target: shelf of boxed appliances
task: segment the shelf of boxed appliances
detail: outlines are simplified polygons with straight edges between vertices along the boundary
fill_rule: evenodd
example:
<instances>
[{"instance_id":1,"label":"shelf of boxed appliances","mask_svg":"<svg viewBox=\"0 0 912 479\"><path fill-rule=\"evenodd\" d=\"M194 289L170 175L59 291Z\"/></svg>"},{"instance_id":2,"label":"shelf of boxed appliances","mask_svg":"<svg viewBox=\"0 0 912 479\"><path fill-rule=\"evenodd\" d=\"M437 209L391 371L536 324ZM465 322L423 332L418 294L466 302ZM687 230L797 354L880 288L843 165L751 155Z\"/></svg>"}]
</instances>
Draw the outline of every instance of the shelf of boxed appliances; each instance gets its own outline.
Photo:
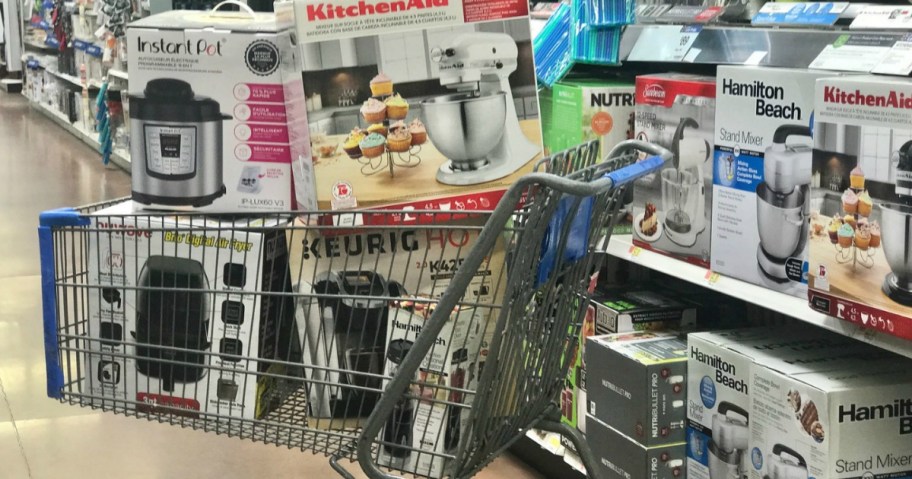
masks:
<instances>
[{"instance_id":1,"label":"shelf of boxed appliances","mask_svg":"<svg viewBox=\"0 0 912 479\"><path fill-rule=\"evenodd\" d=\"M626 62L662 62L716 65L721 64L752 65L779 67L807 68L827 46L832 44L843 35L862 36L891 44L902 40L907 31L882 31L778 27L754 27L747 25L705 25L696 27L691 25L636 24L627 26L622 36L619 59Z\"/></svg>"},{"instance_id":2,"label":"shelf of boxed appliances","mask_svg":"<svg viewBox=\"0 0 912 479\"><path fill-rule=\"evenodd\" d=\"M773 291L763 287L713 273L707 269L636 247L632 243L632 235L613 235L605 249L608 254L686 281L712 289L721 293L777 312L814 325L901 355L912 358L912 342L891 336L816 312L810 308L806 298L800 298Z\"/></svg>"},{"instance_id":3,"label":"shelf of boxed appliances","mask_svg":"<svg viewBox=\"0 0 912 479\"><path fill-rule=\"evenodd\" d=\"M59 72L48 67L38 61L37 66L59 79L78 87L83 87L81 80L75 76ZM101 83L96 80L88 80L88 88L93 89L98 89L102 86ZM23 61L28 61L28 56L23 56Z\"/></svg>"},{"instance_id":4,"label":"shelf of boxed appliances","mask_svg":"<svg viewBox=\"0 0 912 479\"><path fill-rule=\"evenodd\" d=\"M100 145L97 137L97 133L90 132L76 125L72 124L64 114L49 107L43 104L30 100L29 103L33 108L42 113L63 128L97 151ZM111 156L111 162L128 172L131 170L129 153L121 149L115 149Z\"/></svg>"}]
</instances>

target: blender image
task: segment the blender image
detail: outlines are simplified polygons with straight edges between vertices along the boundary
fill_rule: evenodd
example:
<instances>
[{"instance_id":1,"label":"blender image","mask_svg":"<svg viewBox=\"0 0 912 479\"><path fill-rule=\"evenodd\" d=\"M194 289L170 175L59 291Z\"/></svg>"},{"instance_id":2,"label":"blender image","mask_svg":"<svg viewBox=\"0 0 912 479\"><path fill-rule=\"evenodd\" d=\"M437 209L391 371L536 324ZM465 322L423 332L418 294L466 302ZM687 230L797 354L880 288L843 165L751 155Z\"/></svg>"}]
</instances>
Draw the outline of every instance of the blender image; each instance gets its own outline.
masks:
<instances>
[{"instance_id":1,"label":"blender image","mask_svg":"<svg viewBox=\"0 0 912 479\"><path fill-rule=\"evenodd\" d=\"M800 144L792 145L787 144L788 138L797 136L811 138L810 127L795 125L782 125L774 131L773 142L766 150L764 160L764 181L757 186L757 224L760 241L757 252L757 259L762 276L778 283L786 283L791 279L787 274L786 262L790 258L798 256L807 246L809 225L808 221L810 185L812 178L812 150L809 146Z\"/></svg>"},{"instance_id":2,"label":"blender image","mask_svg":"<svg viewBox=\"0 0 912 479\"><path fill-rule=\"evenodd\" d=\"M706 192L703 177L703 163L709 159L711 149L708 142L701 138L685 138L685 131L689 128L697 129L700 125L691 117L682 117L679 122L673 138L672 149L674 156L674 168L667 168L661 172L661 182L662 200L665 211L664 229L668 238L676 244L687 247L694 245L699 234L705 230L705 200Z\"/></svg>"},{"instance_id":3,"label":"blender image","mask_svg":"<svg viewBox=\"0 0 912 479\"><path fill-rule=\"evenodd\" d=\"M894 190L899 202L895 203L884 203L880 205L882 228L882 246L885 257L891 271L883 281L882 290L890 299L905 306L912 306L912 256L907 245L912 244L912 141L908 141L893 154L891 160L891 182L895 185Z\"/></svg>"},{"instance_id":4,"label":"blender image","mask_svg":"<svg viewBox=\"0 0 912 479\"><path fill-rule=\"evenodd\" d=\"M748 414L744 409L728 402L719 402L718 408L712 419L712 438L709 445L709 479L742 479L747 477L746 465L748 464L747 456L749 435Z\"/></svg>"}]
</instances>

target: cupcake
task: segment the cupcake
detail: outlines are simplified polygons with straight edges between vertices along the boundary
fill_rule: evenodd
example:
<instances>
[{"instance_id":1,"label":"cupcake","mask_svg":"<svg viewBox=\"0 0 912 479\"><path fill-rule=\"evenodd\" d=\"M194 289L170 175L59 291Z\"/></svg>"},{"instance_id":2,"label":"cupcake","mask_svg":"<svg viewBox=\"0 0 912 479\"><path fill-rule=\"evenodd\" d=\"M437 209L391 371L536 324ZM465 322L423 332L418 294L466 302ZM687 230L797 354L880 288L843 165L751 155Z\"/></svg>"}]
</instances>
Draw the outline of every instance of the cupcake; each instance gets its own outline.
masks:
<instances>
[{"instance_id":1,"label":"cupcake","mask_svg":"<svg viewBox=\"0 0 912 479\"><path fill-rule=\"evenodd\" d=\"M838 231L841 225L842 225L841 221L837 218L833 218L827 227L828 236L829 236L831 243L836 244L838 241Z\"/></svg>"},{"instance_id":2,"label":"cupcake","mask_svg":"<svg viewBox=\"0 0 912 479\"><path fill-rule=\"evenodd\" d=\"M376 123L367 128L368 134L373 133L381 134L379 135L386 137L388 133L387 127L380 123Z\"/></svg>"},{"instance_id":3,"label":"cupcake","mask_svg":"<svg viewBox=\"0 0 912 479\"><path fill-rule=\"evenodd\" d=\"M857 223L854 215L848 214L843 217L843 223L850 226L850 227L854 230Z\"/></svg>"},{"instance_id":4,"label":"cupcake","mask_svg":"<svg viewBox=\"0 0 912 479\"><path fill-rule=\"evenodd\" d=\"M373 96L385 96L392 95L393 91L393 84L391 79L383 73L381 72L370 81L370 88Z\"/></svg>"},{"instance_id":5,"label":"cupcake","mask_svg":"<svg viewBox=\"0 0 912 479\"><path fill-rule=\"evenodd\" d=\"M390 125L389 130L391 133L396 131L401 130L407 129L407 126L404 121L400 120L395 122Z\"/></svg>"},{"instance_id":6,"label":"cupcake","mask_svg":"<svg viewBox=\"0 0 912 479\"><path fill-rule=\"evenodd\" d=\"M858 214L865 217L869 216L871 214L873 205L872 200L870 196L867 191L863 191L858 197Z\"/></svg>"},{"instance_id":7,"label":"cupcake","mask_svg":"<svg viewBox=\"0 0 912 479\"><path fill-rule=\"evenodd\" d=\"M865 177L863 172L857 165L850 173L850 184L851 188L858 189L864 189L865 181Z\"/></svg>"},{"instance_id":8,"label":"cupcake","mask_svg":"<svg viewBox=\"0 0 912 479\"><path fill-rule=\"evenodd\" d=\"M838 231L838 243L842 248L847 248L852 246L854 235L855 237L855 232L853 228L847 224L843 224Z\"/></svg>"},{"instance_id":9,"label":"cupcake","mask_svg":"<svg viewBox=\"0 0 912 479\"><path fill-rule=\"evenodd\" d=\"M387 115L390 119L397 120L405 119L407 117L409 110L409 103L398 94L386 99Z\"/></svg>"},{"instance_id":10,"label":"cupcake","mask_svg":"<svg viewBox=\"0 0 912 479\"><path fill-rule=\"evenodd\" d=\"M857 211L859 198L853 190L848 189L842 194L843 209L846 213L851 214L855 214Z\"/></svg>"},{"instance_id":11,"label":"cupcake","mask_svg":"<svg viewBox=\"0 0 912 479\"><path fill-rule=\"evenodd\" d=\"M409 131L412 136L412 145L419 145L424 144L427 140L427 133L425 125L419 120L421 119L415 118L409 125Z\"/></svg>"},{"instance_id":12,"label":"cupcake","mask_svg":"<svg viewBox=\"0 0 912 479\"><path fill-rule=\"evenodd\" d=\"M408 130L404 128L399 128L390 133L387 138L388 149L393 152L407 152L411 146L412 142L412 137Z\"/></svg>"},{"instance_id":13,"label":"cupcake","mask_svg":"<svg viewBox=\"0 0 912 479\"><path fill-rule=\"evenodd\" d=\"M382 102L373 98L371 98L364 103L361 109L362 116L369 123L382 123L387 117L387 106Z\"/></svg>"},{"instance_id":14,"label":"cupcake","mask_svg":"<svg viewBox=\"0 0 912 479\"><path fill-rule=\"evenodd\" d=\"M361 130L356 128L356 129L352 131L343 144L343 149L348 156L353 159L357 159L362 157L362 152L360 146L360 142L364 139L365 135Z\"/></svg>"},{"instance_id":15,"label":"cupcake","mask_svg":"<svg viewBox=\"0 0 912 479\"><path fill-rule=\"evenodd\" d=\"M878 223L875 220L870 226L869 230L871 238L870 239L870 247L876 248L880 246L881 242L881 229Z\"/></svg>"},{"instance_id":16,"label":"cupcake","mask_svg":"<svg viewBox=\"0 0 912 479\"><path fill-rule=\"evenodd\" d=\"M364 156L370 158L374 158L382 155L385 150L384 146L387 140L382 136L376 133L372 133L364 138L359 145Z\"/></svg>"},{"instance_id":17,"label":"cupcake","mask_svg":"<svg viewBox=\"0 0 912 479\"><path fill-rule=\"evenodd\" d=\"M855 246L861 250L867 250L869 247L871 236L870 232L867 229L859 228L855 234L854 240Z\"/></svg>"}]
</instances>

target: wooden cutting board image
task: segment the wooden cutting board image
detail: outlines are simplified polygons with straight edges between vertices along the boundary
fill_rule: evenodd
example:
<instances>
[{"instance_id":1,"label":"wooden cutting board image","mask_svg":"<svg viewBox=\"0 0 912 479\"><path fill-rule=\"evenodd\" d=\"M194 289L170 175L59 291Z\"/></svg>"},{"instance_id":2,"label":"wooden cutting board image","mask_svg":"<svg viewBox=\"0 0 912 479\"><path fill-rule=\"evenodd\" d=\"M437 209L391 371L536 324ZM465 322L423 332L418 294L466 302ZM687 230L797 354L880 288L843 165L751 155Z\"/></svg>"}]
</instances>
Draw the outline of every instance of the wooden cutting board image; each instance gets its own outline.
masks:
<instances>
[{"instance_id":1,"label":"wooden cutting board image","mask_svg":"<svg viewBox=\"0 0 912 479\"><path fill-rule=\"evenodd\" d=\"M436 178L438 169L447 161L446 157L435 148L430 137L417 154L421 163L413 168L395 166L392 175L387 167L371 176L362 173L362 163L349 157L341 147L348 135L331 135L313 145L314 164L318 193L318 205L321 210L332 210L333 188L338 182L348 182L359 207L366 207L413 201L422 198L428 198L504 189L523 175L531 172L534 165L542 155L537 156L511 175L485 183L467 186L453 186L438 182ZM521 131L535 145L542 145L540 122L534 119L520 121ZM339 145L330 157L320 157L320 148L325 146L330 148L334 145ZM402 160L408 160L409 153L401 153ZM377 164L380 160L386 161L385 156L372 160ZM493 209L494 204L482 209Z\"/></svg>"}]
</instances>

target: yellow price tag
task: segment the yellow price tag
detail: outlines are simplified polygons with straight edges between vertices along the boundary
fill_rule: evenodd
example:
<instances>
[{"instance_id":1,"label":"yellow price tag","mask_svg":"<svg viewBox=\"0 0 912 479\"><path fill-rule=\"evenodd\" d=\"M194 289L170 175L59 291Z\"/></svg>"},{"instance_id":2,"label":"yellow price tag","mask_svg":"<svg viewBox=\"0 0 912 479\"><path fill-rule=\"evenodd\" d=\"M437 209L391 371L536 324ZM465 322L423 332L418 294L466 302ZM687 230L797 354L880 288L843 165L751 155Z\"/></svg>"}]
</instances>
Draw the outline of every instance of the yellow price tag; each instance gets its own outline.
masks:
<instances>
[{"instance_id":1,"label":"yellow price tag","mask_svg":"<svg viewBox=\"0 0 912 479\"><path fill-rule=\"evenodd\" d=\"M631 246L629 250L629 253L631 257L637 257L641 253L642 249L641 247L635 246Z\"/></svg>"},{"instance_id":2,"label":"yellow price tag","mask_svg":"<svg viewBox=\"0 0 912 479\"><path fill-rule=\"evenodd\" d=\"M722 276L718 273L711 271L707 271L705 278L710 285L713 285L718 282L721 277Z\"/></svg>"}]
</instances>

